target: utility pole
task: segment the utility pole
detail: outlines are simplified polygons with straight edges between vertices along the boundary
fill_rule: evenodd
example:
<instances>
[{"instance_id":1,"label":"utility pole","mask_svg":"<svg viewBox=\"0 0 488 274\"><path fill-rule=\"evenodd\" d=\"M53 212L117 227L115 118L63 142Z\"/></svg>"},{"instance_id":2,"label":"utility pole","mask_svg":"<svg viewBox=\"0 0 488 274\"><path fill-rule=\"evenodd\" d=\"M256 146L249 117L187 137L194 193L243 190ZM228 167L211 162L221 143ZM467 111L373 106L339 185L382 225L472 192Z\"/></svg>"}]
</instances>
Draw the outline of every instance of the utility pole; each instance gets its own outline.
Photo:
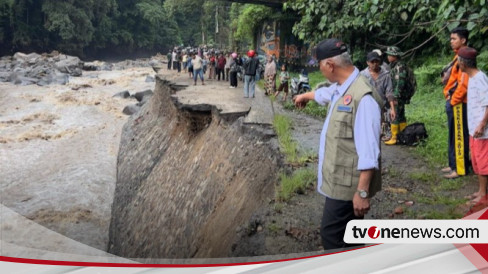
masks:
<instances>
[{"instance_id":1,"label":"utility pole","mask_svg":"<svg viewBox=\"0 0 488 274\"><path fill-rule=\"evenodd\" d=\"M216 47L218 44L220 48L220 44L218 40L219 34L218 36L219 32L219 28L218 13L218 4L216 7L215 20L216 24L215 35L215 39Z\"/></svg>"}]
</instances>

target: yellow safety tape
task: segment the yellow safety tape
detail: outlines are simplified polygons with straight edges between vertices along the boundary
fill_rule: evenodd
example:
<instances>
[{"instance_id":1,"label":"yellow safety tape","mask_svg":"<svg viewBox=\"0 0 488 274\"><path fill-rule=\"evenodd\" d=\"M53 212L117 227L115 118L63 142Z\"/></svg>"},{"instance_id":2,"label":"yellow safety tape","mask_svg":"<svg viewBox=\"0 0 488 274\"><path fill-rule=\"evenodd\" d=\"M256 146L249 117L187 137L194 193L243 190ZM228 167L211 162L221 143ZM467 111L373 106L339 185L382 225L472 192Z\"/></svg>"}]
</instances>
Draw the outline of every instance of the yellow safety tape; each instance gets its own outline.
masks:
<instances>
[{"instance_id":1,"label":"yellow safety tape","mask_svg":"<svg viewBox=\"0 0 488 274\"><path fill-rule=\"evenodd\" d=\"M465 142L463 132L463 119L462 115L463 111L462 110L463 104L460 103L454 106L453 105L454 121L455 147L454 149L455 151L456 167L458 175L466 175L464 156L464 142Z\"/></svg>"}]
</instances>

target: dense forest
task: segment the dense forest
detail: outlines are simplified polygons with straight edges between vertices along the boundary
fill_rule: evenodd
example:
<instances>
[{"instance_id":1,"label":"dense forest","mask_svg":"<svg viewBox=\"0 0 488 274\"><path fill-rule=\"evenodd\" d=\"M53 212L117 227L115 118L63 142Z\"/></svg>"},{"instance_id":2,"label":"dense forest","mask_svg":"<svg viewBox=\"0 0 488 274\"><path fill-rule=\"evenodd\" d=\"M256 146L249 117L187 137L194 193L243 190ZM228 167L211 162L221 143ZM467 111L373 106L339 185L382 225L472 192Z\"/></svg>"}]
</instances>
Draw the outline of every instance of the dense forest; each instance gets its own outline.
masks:
<instances>
[{"instance_id":1,"label":"dense forest","mask_svg":"<svg viewBox=\"0 0 488 274\"><path fill-rule=\"evenodd\" d=\"M226 1L188 0L144 0L138 1L126 0L0 0L0 55L10 54L17 51L35 51L39 52L57 50L78 55L114 54L132 53L140 51L165 51L176 45L198 45L202 43L211 44L228 44L230 29L229 19L231 3ZM217 23L219 30L217 34Z\"/></svg>"},{"instance_id":2,"label":"dense forest","mask_svg":"<svg viewBox=\"0 0 488 274\"><path fill-rule=\"evenodd\" d=\"M399 45L407 55L422 55L427 56L433 53L439 53L439 49L450 50L448 35L450 30L458 26L465 26L470 32L470 45L478 49L488 49L487 37L488 33L488 4L486 0L354 0L347 1L337 0L332 1L314 0L295 0L286 2L285 8L293 10L300 15L301 20L294 25L292 32L300 38L313 43L327 37L339 37L348 42L353 48L357 46L361 49L384 48L388 45Z\"/></svg>"},{"instance_id":3,"label":"dense forest","mask_svg":"<svg viewBox=\"0 0 488 274\"><path fill-rule=\"evenodd\" d=\"M328 1L318 0L288 0L282 10L251 4L240 4L222 0L83 0L0 0L0 55L11 54L17 51L34 51L41 52L57 50L82 56L91 56L107 54L127 54L139 52L164 52L175 45L195 45L205 44L225 49L243 48L252 46L257 27L265 20L279 20L285 17L294 19L293 33L305 42L313 44L326 37L339 37L361 51L393 44L398 45L409 55L427 55L439 52L439 48L449 50L447 38L448 30L460 25L467 27L471 32L469 44L479 49L487 48L486 38L488 33L488 3L484 0L353 0L349 1L339 0Z\"/></svg>"}]
</instances>

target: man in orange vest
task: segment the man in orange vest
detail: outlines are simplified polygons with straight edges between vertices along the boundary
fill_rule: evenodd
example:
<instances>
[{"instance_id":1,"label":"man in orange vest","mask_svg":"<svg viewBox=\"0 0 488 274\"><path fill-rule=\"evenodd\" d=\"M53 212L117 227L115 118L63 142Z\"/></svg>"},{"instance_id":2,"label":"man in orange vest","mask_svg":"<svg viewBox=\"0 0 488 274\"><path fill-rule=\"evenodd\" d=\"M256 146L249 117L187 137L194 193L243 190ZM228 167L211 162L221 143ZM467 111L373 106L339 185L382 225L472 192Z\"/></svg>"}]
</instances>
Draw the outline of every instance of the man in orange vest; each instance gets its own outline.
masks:
<instances>
[{"instance_id":1,"label":"man in orange vest","mask_svg":"<svg viewBox=\"0 0 488 274\"><path fill-rule=\"evenodd\" d=\"M449 166L441 170L445 173L444 177L448 179L454 179L467 174L470 165L469 154L469 139L466 104L467 102L467 88L469 79L468 75L460 70L457 59L457 54L460 49L467 46L469 31L462 27L458 27L451 30L450 43L452 48L456 54L453 60L447 67L443 76L445 85L443 91L446 101L446 112L448 120L448 148Z\"/></svg>"}]
</instances>

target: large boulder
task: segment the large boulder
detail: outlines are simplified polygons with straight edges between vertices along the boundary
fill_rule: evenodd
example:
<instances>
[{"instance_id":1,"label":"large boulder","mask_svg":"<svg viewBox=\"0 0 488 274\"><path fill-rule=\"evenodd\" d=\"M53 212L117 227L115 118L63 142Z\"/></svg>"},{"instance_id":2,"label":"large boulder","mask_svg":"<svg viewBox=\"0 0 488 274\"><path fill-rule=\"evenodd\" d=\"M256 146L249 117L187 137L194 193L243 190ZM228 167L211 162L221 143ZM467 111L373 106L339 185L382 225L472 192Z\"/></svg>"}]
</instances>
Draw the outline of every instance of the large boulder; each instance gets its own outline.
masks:
<instances>
[{"instance_id":1,"label":"large boulder","mask_svg":"<svg viewBox=\"0 0 488 274\"><path fill-rule=\"evenodd\" d=\"M82 74L83 62L77 57L65 55L61 55L59 59L60 60L56 62L54 66L60 72L69 74L71 76L81 76Z\"/></svg>"},{"instance_id":2,"label":"large boulder","mask_svg":"<svg viewBox=\"0 0 488 274\"><path fill-rule=\"evenodd\" d=\"M45 53L41 55L36 53L25 54L25 53L18 52L9 58L9 56L0 58L0 81L3 82L9 81L14 84L19 85L37 84L41 86L52 84L61 84L63 85L69 82L69 76L81 76L82 74L83 62L77 57L60 54L57 52L53 52L49 54Z\"/></svg>"}]
</instances>

